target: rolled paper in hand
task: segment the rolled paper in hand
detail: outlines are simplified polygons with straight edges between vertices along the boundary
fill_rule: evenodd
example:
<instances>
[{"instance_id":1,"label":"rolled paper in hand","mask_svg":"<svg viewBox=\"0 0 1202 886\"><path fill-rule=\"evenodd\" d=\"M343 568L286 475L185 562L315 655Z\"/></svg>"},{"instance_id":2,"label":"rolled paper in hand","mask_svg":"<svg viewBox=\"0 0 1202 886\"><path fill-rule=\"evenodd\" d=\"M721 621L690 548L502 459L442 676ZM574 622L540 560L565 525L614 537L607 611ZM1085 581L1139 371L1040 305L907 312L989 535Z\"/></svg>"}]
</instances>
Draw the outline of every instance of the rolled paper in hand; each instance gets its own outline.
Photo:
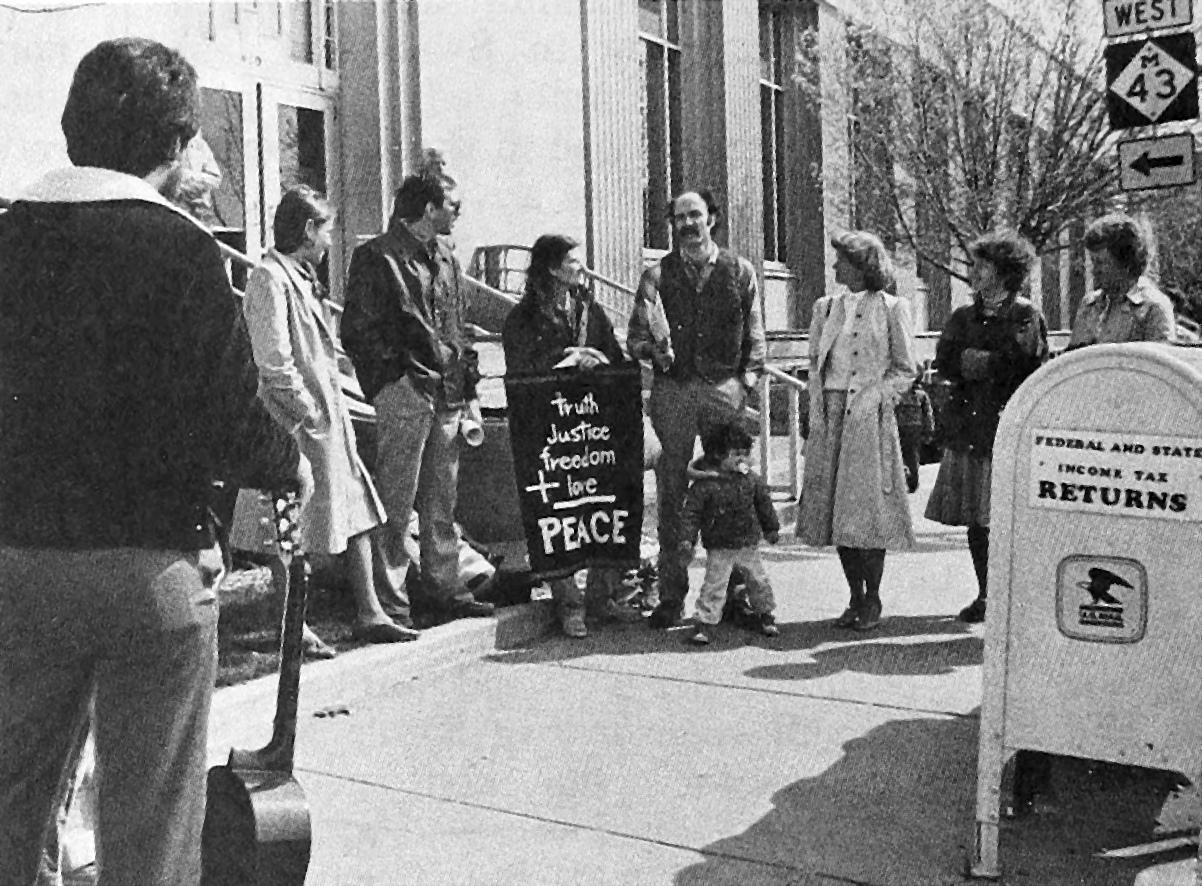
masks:
<instances>
[{"instance_id":1,"label":"rolled paper in hand","mask_svg":"<svg viewBox=\"0 0 1202 886\"><path fill-rule=\"evenodd\" d=\"M478 400L473 399L467 405L461 418L459 429L463 438L468 445L475 447L482 445L484 438L484 433L480 405Z\"/></svg>"},{"instance_id":2,"label":"rolled paper in hand","mask_svg":"<svg viewBox=\"0 0 1202 886\"><path fill-rule=\"evenodd\" d=\"M662 360L656 360L660 364L660 368L665 370L670 367L674 357L671 341L670 326L662 302L659 297L649 298L644 297L639 303L644 311L647 324L655 344L662 355Z\"/></svg>"}]
</instances>

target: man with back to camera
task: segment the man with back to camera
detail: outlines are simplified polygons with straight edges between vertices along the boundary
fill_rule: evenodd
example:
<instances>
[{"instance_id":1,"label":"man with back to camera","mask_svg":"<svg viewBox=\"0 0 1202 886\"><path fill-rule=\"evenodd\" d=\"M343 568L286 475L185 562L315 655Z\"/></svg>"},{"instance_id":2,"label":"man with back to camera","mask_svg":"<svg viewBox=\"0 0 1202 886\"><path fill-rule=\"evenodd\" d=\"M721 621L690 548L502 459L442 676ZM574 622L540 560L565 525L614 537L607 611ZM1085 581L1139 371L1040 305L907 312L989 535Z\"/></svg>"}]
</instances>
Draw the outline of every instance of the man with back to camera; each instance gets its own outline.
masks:
<instances>
[{"instance_id":1,"label":"man with back to camera","mask_svg":"<svg viewBox=\"0 0 1202 886\"><path fill-rule=\"evenodd\" d=\"M0 886L26 886L33 882L60 775L93 694L99 791L98 852L101 884L199 884L208 715L216 669L217 583L223 570L209 509L214 481L287 491L300 489L301 462L294 442L275 424L257 399L257 376L242 315L212 237L164 199L182 152L199 129L200 98L196 72L178 52L143 38L102 42L80 60L61 121L73 167L49 173L0 220L0 461L0 681Z\"/></svg>"},{"instance_id":2,"label":"man with back to camera","mask_svg":"<svg viewBox=\"0 0 1202 886\"><path fill-rule=\"evenodd\" d=\"M466 405L475 398L479 375L476 349L466 329L467 295L460 282L459 262L443 238L451 234L461 209L451 179L431 171L406 177L397 192L388 231L355 249L350 265L341 330L344 347L353 364L364 395L377 411L375 477L389 518L381 533L382 554L395 579L388 586L402 588L410 560L403 543L415 508L419 518L422 603L450 618L492 616L493 604L477 601L459 580L458 537L454 524L459 466L459 428ZM381 601L395 622L411 627L410 601L419 595L411 588L400 594L381 589Z\"/></svg>"},{"instance_id":3,"label":"man with back to camera","mask_svg":"<svg viewBox=\"0 0 1202 886\"><path fill-rule=\"evenodd\" d=\"M628 331L627 349L635 359L651 361L655 370L648 411L663 449L655 469L660 516L658 523L660 603L649 619L651 627L668 628L680 619L688 589L688 559L680 553L681 509L688 486L687 470L699 435L718 424L742 420L742 410L764 367L766 348L755 269L749 261L714 243L713 232L720 212L710 191L686 191L673 198L670 215L675 248L642 275Z\"/></svg>"},{"instance_id":4,"label":"man with back to camera","mask_svg":"<svg viewBox=\"0 0 1202 886\"><path fill-rule=\"evenodd\" d=\"M1144 273L1148 266L1149 248L1145 235L1136 219L1121 213L1113 213L1099 218L1089 225L1083 238L1090 255L1094 280L1098 288L1085 295L1074 318L1068 349L1097 344L1150 341L1172 341L1175 337L1174 313L1171 301Z\"/></svg>"}]
</instances>

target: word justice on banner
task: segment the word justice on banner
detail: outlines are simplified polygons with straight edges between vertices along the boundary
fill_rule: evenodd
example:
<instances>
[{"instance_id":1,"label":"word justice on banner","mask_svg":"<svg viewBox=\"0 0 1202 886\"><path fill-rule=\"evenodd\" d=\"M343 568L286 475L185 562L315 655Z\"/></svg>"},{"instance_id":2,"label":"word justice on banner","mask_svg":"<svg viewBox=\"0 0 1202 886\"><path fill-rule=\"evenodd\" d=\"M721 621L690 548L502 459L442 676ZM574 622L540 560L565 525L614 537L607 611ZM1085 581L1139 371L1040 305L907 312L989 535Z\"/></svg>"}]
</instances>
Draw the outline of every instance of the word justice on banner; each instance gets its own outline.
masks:
<instances>
[{"instance_id":1,"label":"word justice on banner","mask_svg":"<svg viewBox=\"0 0 1202 886\"><path fill-rule=\"evenodd\" d=\"M532 572L538 578L560 577L590 566L637 566L643 513L643 428L639 368L602 369L505 380L514 470Z\"/></svg>"},{"instance_id":2,"label":"word justice on banner","mask_svg":"<svg viewBox=\"0 0 1202 886\"><path fill-rule=\"evenodd\" d=\"M1038 429L1031 432L1028 502L1029 506L1136 518L1202 522L1202 439L1119 434L1084 430Z\"/></svg>"}]
</instances>

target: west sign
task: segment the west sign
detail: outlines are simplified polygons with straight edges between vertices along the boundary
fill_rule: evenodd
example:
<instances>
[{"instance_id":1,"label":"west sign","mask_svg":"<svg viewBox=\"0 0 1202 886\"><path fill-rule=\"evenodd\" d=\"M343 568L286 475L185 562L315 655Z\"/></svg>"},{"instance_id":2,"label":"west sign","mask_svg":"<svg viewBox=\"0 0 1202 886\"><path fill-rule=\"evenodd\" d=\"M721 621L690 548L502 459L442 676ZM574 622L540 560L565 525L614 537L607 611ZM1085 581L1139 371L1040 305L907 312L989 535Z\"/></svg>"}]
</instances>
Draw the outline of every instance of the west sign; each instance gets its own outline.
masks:
<instances>
[{"instance_id":1,"label":"west sign","mask_svg":"<svg viewBox=\"0 0 1202 886\"><path fill-rule=\"evenodd\" d=\"M1182 28L1191 26L1193 18L1193 0L1104 0L1104 33L1107 38L1112 38L1148 32L1152 30Z\"/></svg>"}]
</instances>

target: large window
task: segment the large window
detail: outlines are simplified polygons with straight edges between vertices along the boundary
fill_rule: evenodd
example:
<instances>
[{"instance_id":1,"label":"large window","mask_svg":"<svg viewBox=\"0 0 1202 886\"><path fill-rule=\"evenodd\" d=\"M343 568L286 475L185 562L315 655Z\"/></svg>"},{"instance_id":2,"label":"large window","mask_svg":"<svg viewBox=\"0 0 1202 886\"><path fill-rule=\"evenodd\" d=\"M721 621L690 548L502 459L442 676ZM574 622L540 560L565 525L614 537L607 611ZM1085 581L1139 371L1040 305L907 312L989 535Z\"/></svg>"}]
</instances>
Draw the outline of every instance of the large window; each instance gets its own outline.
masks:
<instances>
[{"instance_id":1,"label":"large window","mask_svg":"<svg viewBox=\"0 0 1202 886\"><path fill-rule=\"evenodd\" d=\"M782 27L784 19L783 9L768 5L760 9L760 89L763 198L764 260L784 263L786 259L785 150L784 103L785 97L782 58Z\"/></svg>"},{"instance_id":2,"label":"large window","mask_svg":"<svg viewBox=\"0 0 1202 886\"><path fill-rule=\"evenodd\" d=\"M641 105L643 151L647 161L643 171L644 223L644 247L663 250L671 249L670 226L667 219L668 201L682 183L681 137L681 54L679 34L679 0L639 0L639 35L642 51L640 58L645 88Z\"/></svg>"},{"instance_id":3,"label":"large window","mask_svg":"<svg viewBox=\"0 0 1202 886\"><path fill-rule=\"evenodd\" d=\"M857 228L875 233L891 251L897 243L893 198L897 195L894 168L892 127L896 110L893 101L893 78L890 44L873 34L852 33L848 39L848 60L853 72L852 113L848 122L848 136L852 151L850 202L852 223Z\"/></svg>"}]
</instances>

